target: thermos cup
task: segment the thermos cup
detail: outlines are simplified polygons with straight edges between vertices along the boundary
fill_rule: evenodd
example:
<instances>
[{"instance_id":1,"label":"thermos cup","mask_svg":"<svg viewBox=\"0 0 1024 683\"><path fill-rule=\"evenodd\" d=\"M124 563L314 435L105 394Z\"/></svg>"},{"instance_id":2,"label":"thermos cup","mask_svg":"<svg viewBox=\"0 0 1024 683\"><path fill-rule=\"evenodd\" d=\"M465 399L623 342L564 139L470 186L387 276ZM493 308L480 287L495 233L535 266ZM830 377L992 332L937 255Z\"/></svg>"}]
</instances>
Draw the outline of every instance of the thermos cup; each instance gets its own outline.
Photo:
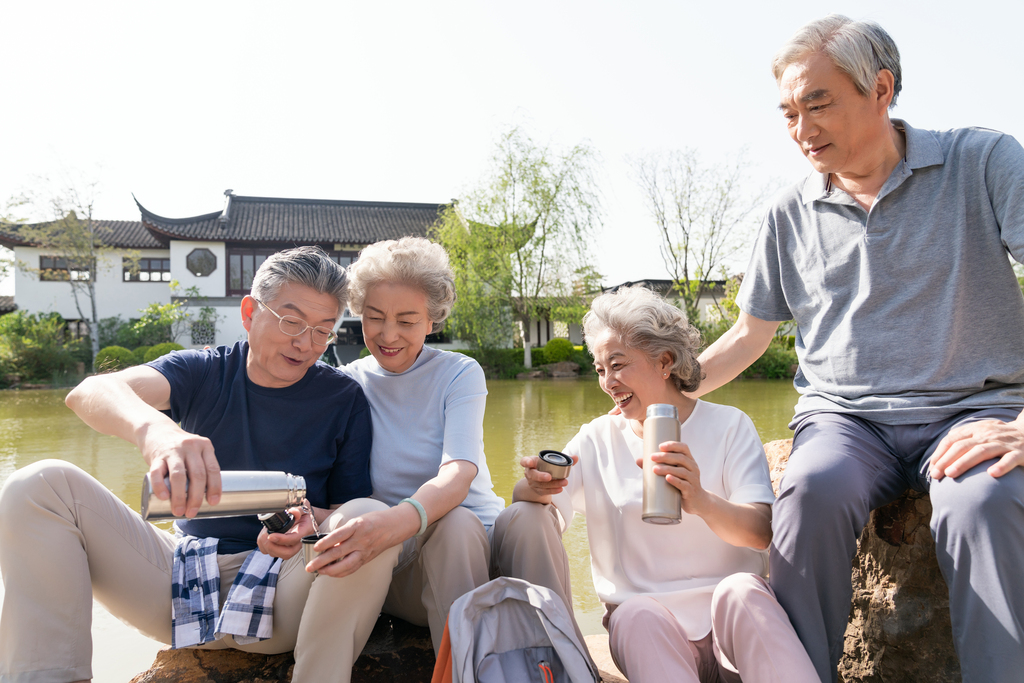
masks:
<instances>
[{"instance_id":1,"label":"thermos cup","mask_svg":"<svg viewBox=\"0 0 1024 683\"><path fill-rule=\"evenodd\" d=\"M218 504L212 507L205 498L195 518L242 516L281 511L289 507L300 506L306 495L306 485L303 477L280 472L250 471L221 471L222 495ZM141 515L144 520L156 521L176 518L171 512L171 502L153 496L149 472L143 480L141 507ZM165 477L165 486L170 484Z\"/></svg>"},{"instance_id":2,"label":"thermos cup","mask_svg":"<svg viewBox=\"0 0 1024 683\"><path fill-rule=\"evenodd\" d=\"M643 490L642 518L644 522L655 524L676 524L681 522L681 492L666 481L665 476L656 475L653 470L654 464L650 456L660 451L659 444L668 441L678 441L680 437L678 414L676 407L670 404L655 404L648 406L643 428L644 435Z\"/></svg>"},{"instance_id":3,"label":"thermos cup","mask_svg":"<svg viewBox=\"0 0 1024 683\"><path fill-rule=\"evenodd\" d=\"M566 479L568 475L573 462L571 457L555 450L542 450L539 455L539 459L536 469L550 474L553 480Z\"/></svg>"},{"instance_id":4,"label":"thermos cup","mask_svg":"<svg viewBox=\"0 0 1024 683\"><path fill-rule=\"evenodd\" d=\"M304 563L307 565L320 554L312 548L319 540L329 535L325 533L315 533L304 537L301 539ZM318 572L314 572L314 574L318 574Z\"/></svg>"}]
</instances>

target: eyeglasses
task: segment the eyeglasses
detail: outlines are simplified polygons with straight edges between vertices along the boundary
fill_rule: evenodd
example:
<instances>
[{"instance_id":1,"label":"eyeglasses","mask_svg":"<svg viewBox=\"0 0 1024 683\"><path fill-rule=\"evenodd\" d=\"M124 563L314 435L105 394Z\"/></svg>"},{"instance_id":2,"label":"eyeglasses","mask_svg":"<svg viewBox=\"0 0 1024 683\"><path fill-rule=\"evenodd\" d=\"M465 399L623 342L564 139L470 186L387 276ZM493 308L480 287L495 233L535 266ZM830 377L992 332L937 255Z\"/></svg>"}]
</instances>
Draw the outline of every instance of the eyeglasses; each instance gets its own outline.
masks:
<instances>
[{"instance_id":1,"label":"eyeglasses","mask_svg":"<svg viewBox=\"0 0 1024 683\"><path fill-rule=\"evenodd\" d=\"M311 336L311 340L314 345L321 346L326 346L332 343L338 337L332 330L318 326L312 326L300 318L289 315L280 315L263 302L253 297L255 301L272 313L279 319L279 327L282 332L289 336L296 337L304 334L307 329L312 329Z\"/></svg>"}]
</instances>

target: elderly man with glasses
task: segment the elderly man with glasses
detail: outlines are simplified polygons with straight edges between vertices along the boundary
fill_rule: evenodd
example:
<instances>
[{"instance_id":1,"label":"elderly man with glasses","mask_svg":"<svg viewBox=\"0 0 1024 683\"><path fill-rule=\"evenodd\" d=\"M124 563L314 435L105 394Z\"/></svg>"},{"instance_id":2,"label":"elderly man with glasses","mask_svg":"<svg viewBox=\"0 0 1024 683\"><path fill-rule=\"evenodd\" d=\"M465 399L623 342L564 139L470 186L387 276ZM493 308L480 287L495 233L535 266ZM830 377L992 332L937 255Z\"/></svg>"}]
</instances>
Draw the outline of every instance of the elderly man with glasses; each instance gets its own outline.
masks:
<instances>
[{"instance_id":1,"label":"elderly man with glasses","mask_svg":"<svg viewBox=\"0 0 1024 683\"><path fill-rule=\"evenodd\" d=\"M176 647L233 648L269 654L295 650L294 681L349 680L352 663L366 641L384 601L399 548L384 552L354 572L334 549L328 549L307 566L300 551L302 536L313 532L314 519L323 532L358 522L358 515L387 507L369 497L370 409L358 383L317 361L334 337L333 330L346 302L346 272L317 248L303 247L272 255L261 266L239 311L249 339L230 346L173 353L146 365L87 379L67 396L66 404L93 428L136 444L147 462L154 495L169 502L178 520L174 535L145 522L92 477L67 462L47 459L12 474L0 494L0 562L6 587L0 630L0 681L78 681L91 679L90 625L93 595L117 616L149 636ZM221 498L221 470L283 471L304 477L309 505L291 510L298 521L284 533L269 534L255 517L195 518L204 500L214 506Z\"/></svg>"}]
</instances>

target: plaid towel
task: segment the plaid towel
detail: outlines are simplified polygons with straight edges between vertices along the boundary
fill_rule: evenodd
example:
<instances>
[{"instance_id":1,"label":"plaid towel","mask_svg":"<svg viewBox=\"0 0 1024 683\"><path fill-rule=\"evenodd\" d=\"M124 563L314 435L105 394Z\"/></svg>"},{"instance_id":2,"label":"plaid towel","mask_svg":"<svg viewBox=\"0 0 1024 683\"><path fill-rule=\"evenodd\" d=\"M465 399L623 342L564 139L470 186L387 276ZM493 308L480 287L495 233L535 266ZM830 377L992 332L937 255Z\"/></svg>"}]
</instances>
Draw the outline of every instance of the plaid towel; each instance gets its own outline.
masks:
<instances>
[{"instance_id":1,"label":"plaid towel","mask_svg":"<svg viewBox=\"0 0 1024 683\"><path fill-rule=\"evenodd\" d=\"M217 563L217 539L182 536L176 548L172 568L172 649L195 646L218 639L226 635L233 635L237 644L247 644L270 638L272 634L273 601L281 561L255 550L246 558L227 594L223 610L218 610L220 586L219 567Z\"/></svg>"},{"instance_id":2,"label":"plaid towel","mask_svg":"<svg viewBox=\"0 0 1024 683\"><path fill-rule=\"evenodd\" d=\"M243 645L269 639L273 631L273 601L282 560L265 554L255 549L245 560L228 592L216 626L215 639L231 634L237 644Z\"/></svg>"},{"instance_id":3,"label":"plaid towel","mask_svg":"<svg viewBox=\"0 0 1024 683\"><path fill-rule=\"evenodd\" d=\"M219 567L217 561L217 539L185 536L179 539L173 558L171 591L172 605L172 648L190 647L214 640L214 625L217 619L220 585Z\"/></svg>"}]
</instances>

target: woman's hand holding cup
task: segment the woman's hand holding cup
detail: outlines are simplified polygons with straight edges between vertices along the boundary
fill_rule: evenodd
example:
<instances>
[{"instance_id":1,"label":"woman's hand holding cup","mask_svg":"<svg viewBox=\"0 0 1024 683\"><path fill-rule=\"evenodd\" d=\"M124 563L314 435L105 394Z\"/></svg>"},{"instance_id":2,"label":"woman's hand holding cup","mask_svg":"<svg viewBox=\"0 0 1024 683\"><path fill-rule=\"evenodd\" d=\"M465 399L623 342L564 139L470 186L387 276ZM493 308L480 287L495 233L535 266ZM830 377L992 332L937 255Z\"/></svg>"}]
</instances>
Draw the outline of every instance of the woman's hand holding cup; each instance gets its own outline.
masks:
<instances>
[{"instance_id":1,"label":"woman's hand holding cup","mask_svg":"<svg viewBox=\"0 0 1024 683\"><path fill-rule=\"evenodd\" d=\"M554 479L551 474L538 468L541 463L540 456L524 456L519 463L525 468L524 476L530 489L539 496L547 496L559 494L569 482L566 478ZM578 456L570 455L573 464L578 463Z\"/></svg>"}]
</instances>

